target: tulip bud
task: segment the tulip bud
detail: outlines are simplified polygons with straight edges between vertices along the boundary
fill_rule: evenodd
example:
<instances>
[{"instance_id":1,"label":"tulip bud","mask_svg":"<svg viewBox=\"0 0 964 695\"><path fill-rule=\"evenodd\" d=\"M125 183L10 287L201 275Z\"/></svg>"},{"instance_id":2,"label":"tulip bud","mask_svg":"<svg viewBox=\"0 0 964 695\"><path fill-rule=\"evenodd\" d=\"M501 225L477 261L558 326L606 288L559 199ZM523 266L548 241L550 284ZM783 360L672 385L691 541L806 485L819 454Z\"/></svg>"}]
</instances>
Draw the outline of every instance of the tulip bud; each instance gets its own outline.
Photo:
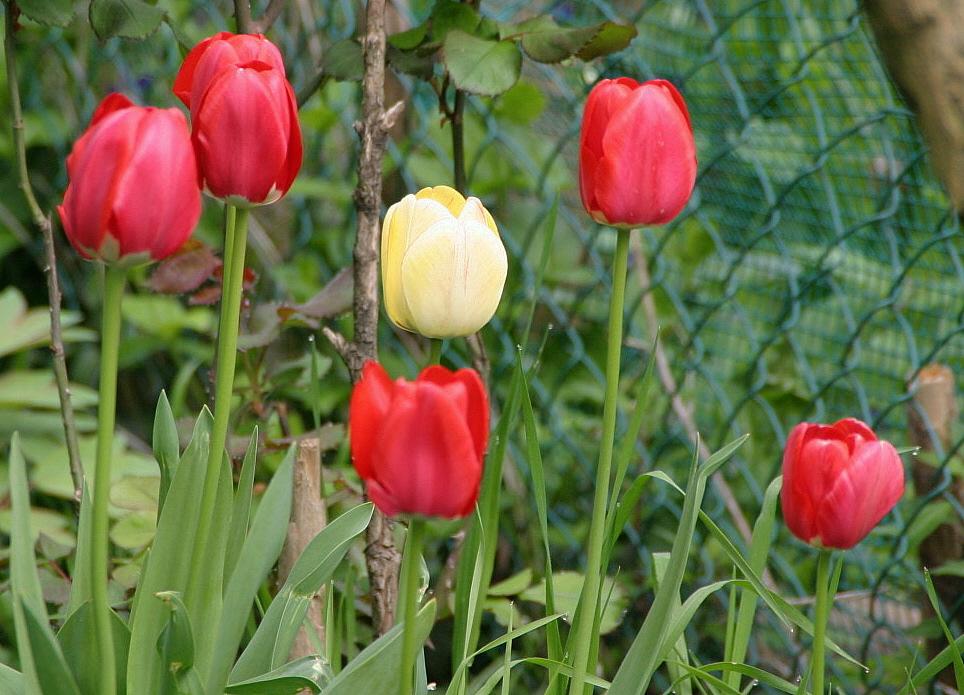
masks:
<instances>
[{"instance_id":1,"label":"tulip bud","mask_svg":"<svg viewBox=\"0 0 964 695\"><path fill-rule=\"evenodd\" d=\"M401 328L433 338L445 338L469 335L477 331L491 319L500 301L507 273L507 256L494 220L478 199L471 196L467 201L459 192L446 186L437 186L408 195L389 209L384 220L381 247L381 272L386 311L391 321Z\"/></svg>"},{"instance_id":2,"label":"tulip bud","mask_svg":"<svg viewBox=\"0 0 964 695\"><path fill-rule=\"evenodd\" d=\"M223 68L253 62L261 62L269 65L285 76L285 69L280 51L274 44L261 34L233 34L229 32L221 32L201 41L186 55L174 82L173 93L190 109L193 99L199 99L213 79Z\"/></svg>"},{"instance_id":3,"label":"tulip bud","mask_svg":"<svg viewBox=\"0 0 964 695\"><path fill-rule=\"evenodd\" d=\"M179 110L136 106L123 94L111 94L97 107L87 131L75 142L67 161L68 187L58 212L65 232L72 245L84 258L129 264L162 259L180 248L190 236L200 216L201 206L196 164L186 120Z\"/></svg>"},{"instance_id":4,"label":"tulip bud","mask_svg":"<svg viewBox=\"0 0 964 695\"><path fill-rule=\"evenodd\" d=\"M849 417L830 425L800 423L792 430L784 452L781 503L784 519L791 532L800 539L817 547L847 549L859 543L894 506L904 492L904 471L899 455L890 443L878 440L873 431L861 421Z\"/></svg>"},{"instance_id":5,"label":"tulip bud","mask_svg":"<svg viewBox=\"0 0 964 695\"><path fill-rule=\"evenodd\" d=\"M475 370L463 369L453 372L441 366L428 366L413 382L400 378L393 382L379 364L370 360L364 365L362 375L352 394L350 406L350 436L353 465L366 486L369 498L385 515L412 514L450 518L463 517L471 513L477 500L489 430L488 398L481 380Z\"/></svg>"},{"instance_id":6,"label":"tulip bud","mask_svg":"<svg viewBox=\"0 0 964 695\"><path fill-rule=\"evenodd\" d=\"M673 219L685 206L693 190L697 168L694 137L686 104L674 85L664 80L654 80L640 84L628 77L600 81L590 93L585 106L580 137L580 189L584 208L598 222L619 227L663 224Z\"/></svg>"},{"instance_id":7,"label":"tulip bud","mask_svg":"<svg viewBox=\"0 0 964 695\"><path fill-rule=\"evenodd\" d=\"M294 92L286 78L280 51L261 35L236 35L221 33L202 41L187 56L175 81L174 92L190 108L193 124L192 135L202 186L212 196L242 207L272 203L281 198L290 188L302 164L302 141Z\"/></svg>"}]
</instances>

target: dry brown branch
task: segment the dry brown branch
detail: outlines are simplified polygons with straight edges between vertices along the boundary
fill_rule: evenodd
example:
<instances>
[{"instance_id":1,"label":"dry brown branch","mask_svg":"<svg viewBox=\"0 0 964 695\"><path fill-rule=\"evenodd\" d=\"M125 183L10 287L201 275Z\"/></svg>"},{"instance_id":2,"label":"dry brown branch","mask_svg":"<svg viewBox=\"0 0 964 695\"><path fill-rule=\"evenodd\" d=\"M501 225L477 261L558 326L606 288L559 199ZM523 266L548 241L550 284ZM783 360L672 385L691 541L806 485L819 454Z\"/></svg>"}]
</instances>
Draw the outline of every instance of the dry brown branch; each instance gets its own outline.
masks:
<instances>
[{"instance_id":1,"label":"dry brown branch","mask_svg":"<svg viewBox=\"0 0 964 695\"><path fill-rule=\"evenodd\" d=\"M249 0L234 0L235 16L236 24L238 33L253 33L254 29Z\"/></svg>"},{"instance_id":2,"label":"dry brown branch","mask_svg":"<svg viewBox=\"0 0 964 695\"><path fill-rule=\"evenodd\" d=\"M265 10L260 19L253 23L253 30L257 33L264 33L268 31L283 10L286 4L286 0L271 0Z\"/></svg>"},{"instance_id":3,"label":"dry brown branch","mask_svg":"<svg viewBox=\"0 0 964 695\"><path fill-rule=\"evenodd\" d=\"M11 109L11 124L17 163L19 186L30 211L33 222L43 237L45 250L45 271L48 288L50 319L50 346L53 356L53 363L59 398L70 470L76 501L80 500L84 483L84 474L78 446L78 438L63 344L61 318L61 300L51 217L43 213L37 201L30 183L27 165L23 118L16 69L16 55L14 43L15 21L9 3L5 12L5 55L7 79Z\"/></svg>"},{"instance_id":4,"label":"dry brown branch","mask_svg":"<svg viewBox=\"0 0 964 695\"><path fill-rule=\"evenodd\" d=\"M292 498L292 510L286 540L279 562L278 585L282 585L306 546L327 524L327 513L322 486L320 441L315 438L307 438L300 441L294 470ZM306 619L323 643L325 638L323 612L325 601L325 590L323 587L310 601ZM291 660L316 654L306 631L303 627L298 633L289 655Z\"/></svg>"},{"instance_id":5,"label":"dry brown branch","mask_svg":"<svg viewBox=\"0 0 964 695\"><path fill-rule=\"evenodd\" d=\"M698 446L700 458L706 460L710 455L710 451L699 436L691 405L686 402L679 392L678 386L662 344L656 343L655 365L658 377L665 392L670 395L672 408L694 446ZM634 234L631 239L631 247L636 263L641 287L644 293L642 302L648 335L654 336L658 333L659 325L649 270L647 257L639 234ZM722 475L715 475L712 479L716 491L720 496L736 527L745 542L749 543L752 530L732 490ZM775 584L769 570L765 568L763 582L770 588L774 588Z\"/></svg>"}]
</instances>

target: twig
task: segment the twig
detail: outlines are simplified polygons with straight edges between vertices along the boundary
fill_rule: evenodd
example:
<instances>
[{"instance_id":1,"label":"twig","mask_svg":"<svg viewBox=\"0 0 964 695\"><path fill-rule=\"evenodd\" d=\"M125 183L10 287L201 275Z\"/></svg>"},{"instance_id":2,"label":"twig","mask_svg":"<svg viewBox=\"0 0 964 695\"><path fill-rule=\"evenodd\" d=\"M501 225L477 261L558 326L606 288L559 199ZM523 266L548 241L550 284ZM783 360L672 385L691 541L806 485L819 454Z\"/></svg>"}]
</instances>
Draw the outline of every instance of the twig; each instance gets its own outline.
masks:
<instances>
[{"instance_id":1,"label":"twig","mask_svg":"<svg viewBox=\"0 0 964 695\"><path fill-rule=\"evenodd\" d=\"M664 391L670 395L673 410L686 431L688 437L693 444L698 445L700 458L704 460L709 458L710 452L698 433L691 407L680 394L667 357L662 344L657 342L655 358L657 373ZM648 335L654 336L658 333L659 324L648 266L648 260L639 234L634 234L631 239L632 252L635 257L641 287L644 292L642 302ZM722 499L738 531L746 543L750 542L752 530L730 486L722 476L717 475L712 478L716 490ZM769 570L765 568L763 579L768 588L774 588L775 584Z\"/></svg>"},{"instance_id":2,"label":"twig","mask_svg":"<svg viewBox=\"0 0 964 695\"><path fill-rule=\"evenodd\" d=\"M258 21L254 23L254 28L257 33L265 33L277 19L285 6L287 0L271 0L261 17Z\"/></svg>"},{"instance_id":3,"label":"twig","mask_svg":"<svg viewBox=\"0 0 964 695\"><path fill-rule=\"evenodd\" d=\"M78 439L62 336L61 317L61 301L51 217L43 213L37 201L30 183L26 157L23 117L16 71L16 59L14 43L15 22L12 4L7 1L5 15L5 49L6 72L11 108L12 131L17 162L19 185L29 209L34 223L43 236L45 249L45 271L48 288L50 318L51 350L53 354L53 363L60 403L66 445L75 499L80 501L84 483L84 472L79 452Z\"/></svg>"},{"instance_id":4,"label":"twig","mask_svg":"<svg viewBox=\"0 0 964 695\"><path fill-rule=\"evenodd\" d=\"M357 218L357 230L353 256L354 298L353 302L354 336L351 342L327 326L322 331L348 366L353 382L358 380L364 362L377 358L378 296L378 261L382 188L382 165L388 132L404 108L404 102L398 102L386 111L384 107L384 90L386 41L384 24L385 0L368 0L366 16L366 32L363 43L364 61L362 120L354 124L362 143L358 171L358 182L354 195ZM397 580L401 557L394 543L390 521L376 509L367 533L366 561L373 604L373 623L378 634L383 634L393 626L397 599Z\"/></svg>"}]
</instances>

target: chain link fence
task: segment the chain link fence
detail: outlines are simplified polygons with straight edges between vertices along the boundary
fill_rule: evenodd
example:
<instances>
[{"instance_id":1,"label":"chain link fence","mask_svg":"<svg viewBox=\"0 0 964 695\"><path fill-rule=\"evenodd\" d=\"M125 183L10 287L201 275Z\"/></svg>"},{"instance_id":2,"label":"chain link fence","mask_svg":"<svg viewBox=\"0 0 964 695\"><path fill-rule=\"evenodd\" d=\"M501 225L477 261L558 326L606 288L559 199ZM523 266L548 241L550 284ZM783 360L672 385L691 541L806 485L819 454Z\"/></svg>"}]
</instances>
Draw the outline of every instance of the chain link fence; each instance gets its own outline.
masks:
<instances>
[{"instance_id":1,"label":"chain link fence","mask_svg":"<svg viewBox=\"0 0 964 695\"><path fill-rule=\"evenodd\" d=\"M637 232L630 260L622 389L624 416L634 404L635 389L659 325L668 363L650 393L635 473L660 468L680 480L693 453L693 434L683 422L690 417L711 449L748 431L752 440L722 473L730 490L713 489L706 509L739 544L743 533L733 506L752 524L769 481L779 473L782 442L797 421L861 417L899 446L911 444L909 384L932 362L964 372L964 235L930 167L913 118L891 86L855 0L601 0L540 2L485 0L482 11L506 22L546 10L565 23L611 20L636 23L639 35L627 50L604 61L548 66L526 63L521 84L497 100L470 99L466 119L468 191L482 198L499 222L512 262L503 305L485 336L496 403L504 394L521 345L528 365L535 365L531 387L543 431L555 566L578 567L589 518L601 403L613 232L594 225L581 209L575 183L581 103L596 79L607 76L664 77L679 85L690 107L701 166L693 201L671 226ZM867 672L839 670L835 678L844 692L892 692L913 664L923 603L917 545L935 523L964 517L952 474L960 464L964 427L952 416L950 440L933 436L927 441L935 485L926 496L909 494L879 530L847 555L835 625L841 643L871 669ZM260 212L251 233L254 256L264 271L261 293L303 300L350 261L357 86L332 82L302 110L307 162L288 205ZM83 43L52 29L40 47L57 55L38 85L25 85L25 107L61 153L106 88L125 89L147 102L171 104L170 81L157 78L158 64L173 77L181 58L173 41ZM388 96L409 100L406 115L388 150L386 203L418 187L452 181L451 138L430 87L401 75ZM627 606L621 626L604 638L608 661L618 660L645 612L653 551L668 549L681 501L667 487L652 484L615 554ZM321 3L293 0L273 35L289 58L295 87L308 82L327 45L358 33L359 5L349 0ZM538 555L523 455L513 449L503 527L508 542L497 567L504 577ZM781 529L768 565L781 592L805 605L813 582L813 554ZM790 678L802 672L800 641L764 610L749 658ZM173 22L191 41L228 26L230 2L171 3ZM690 629L689 647L704 661L720 658L726 596L720 596ZM703 536L696 541L687 584L690 589L730 572L721 550ZM399 369L416 369L401 339L383 322L382 357ZM396 2L399 30L427 16L431 1ZM78 95L59 112L46 105L52 86ZM217 215L209 209L200 234L217 240ZM62 173L37 184L45 196L62 189ZM67 306L82 305L81 291L67 277ZM162 363L153 377L162 382L176 370ZM466 362L471 358L453 343L448 356ZM533 297L536 309L529 333L524 334Z\"/></svg>"}]
</instances>

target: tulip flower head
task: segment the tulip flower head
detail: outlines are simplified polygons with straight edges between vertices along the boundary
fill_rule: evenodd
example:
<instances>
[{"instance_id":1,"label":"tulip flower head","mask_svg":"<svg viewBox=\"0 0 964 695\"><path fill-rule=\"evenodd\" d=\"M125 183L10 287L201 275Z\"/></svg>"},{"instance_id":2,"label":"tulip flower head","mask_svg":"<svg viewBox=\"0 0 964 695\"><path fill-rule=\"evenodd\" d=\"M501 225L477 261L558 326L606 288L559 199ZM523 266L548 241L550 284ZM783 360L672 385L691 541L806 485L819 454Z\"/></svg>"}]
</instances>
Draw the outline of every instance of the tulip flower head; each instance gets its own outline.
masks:
<instances>
[{"instance_id":1,"label":"tulip flower head","mask_svg":"<svg viewBox=\"0 0 964 695\"><path fill-rule=\"evenodd\" d=\"M441 366L431 366L422 371L414 382L399 378L393 382L379 364L370 360L364 365L362 376L352 392L349 423L353 465L366 486L369 497L385 515L411 514L458 519L471 513L477 500L489 430L489 410L487 393L475 370L463 369L453 372Z\"/></svg>"},{"instance_id":2,"label":"tulip flower head","mask_svg":"<svg viewBox=\"0 0 964 695\"><path fill-rule=\"evenodd\" d=\"M202 187L211 195L240 207L268 204L277 201L287 192L301 167L303 147L294 91L286 78L279 50L262 36L244 37L223 33L203 41L188 54L175 81L174 93L191 107L192 136Z\"/></svg>"},{"instance_id":3,"label":"tulip flower head","mask_svg":"<svg viewBox=\"0 0 964 695\"><path fill-rule=\"evenodd\" d=\"M477 198L466 198L448 186L436 186L408 195L389 209L384 220L381 245L381 273L386 312L394 324L401 328L433 338L449 338L469 335L477 331L491 319L499 304L507 275L507 256L494 220Z\"/></svg>"},{"instance_id":4,"label":"tulip flower head","mask_svg":"<svg viewBox=\"0 0 964 695\"><path fill-rule=\"evenodd\" d=\"M859 420L847 418L830 425L801 423L792 430L784 452L781 504L785 521L791 532L806 543L825 548L848 549L859 543L896 504L904 491L904 471L899 455L889 442L879 440L871 429Z\"/></svg>"},{"instance_id":5,"label":"tulip flower head","mask_svg":"<svg viewBox=\"0 0 964 695\"><path fill-rule=\"evenodd\" d=\"M665 224L678 215L691 196L697 171L696 148L688 110L682 96L670 82L655 80L643 83L624 77L599 82L588 95L583 116L580 141L580 191L585 209L597 222L618 227Z\"/></svg>"},{"instance_id":6,"label":"tulip flower head","mask_svg":"<svg viewBox=\"0 0 964 695\"><path fill-rule=\"evenodd\" d=\"M63 202L57 209L66 235L76 250L85 258L131 265L164 258L180 248L192 233L200 216L201 206L196 164L186 120L179 110L136 106L124 95L115 93L106 97L97 108L87 129L75 143L67 160L68 185Z\"/></svg>"}]
</instances>

